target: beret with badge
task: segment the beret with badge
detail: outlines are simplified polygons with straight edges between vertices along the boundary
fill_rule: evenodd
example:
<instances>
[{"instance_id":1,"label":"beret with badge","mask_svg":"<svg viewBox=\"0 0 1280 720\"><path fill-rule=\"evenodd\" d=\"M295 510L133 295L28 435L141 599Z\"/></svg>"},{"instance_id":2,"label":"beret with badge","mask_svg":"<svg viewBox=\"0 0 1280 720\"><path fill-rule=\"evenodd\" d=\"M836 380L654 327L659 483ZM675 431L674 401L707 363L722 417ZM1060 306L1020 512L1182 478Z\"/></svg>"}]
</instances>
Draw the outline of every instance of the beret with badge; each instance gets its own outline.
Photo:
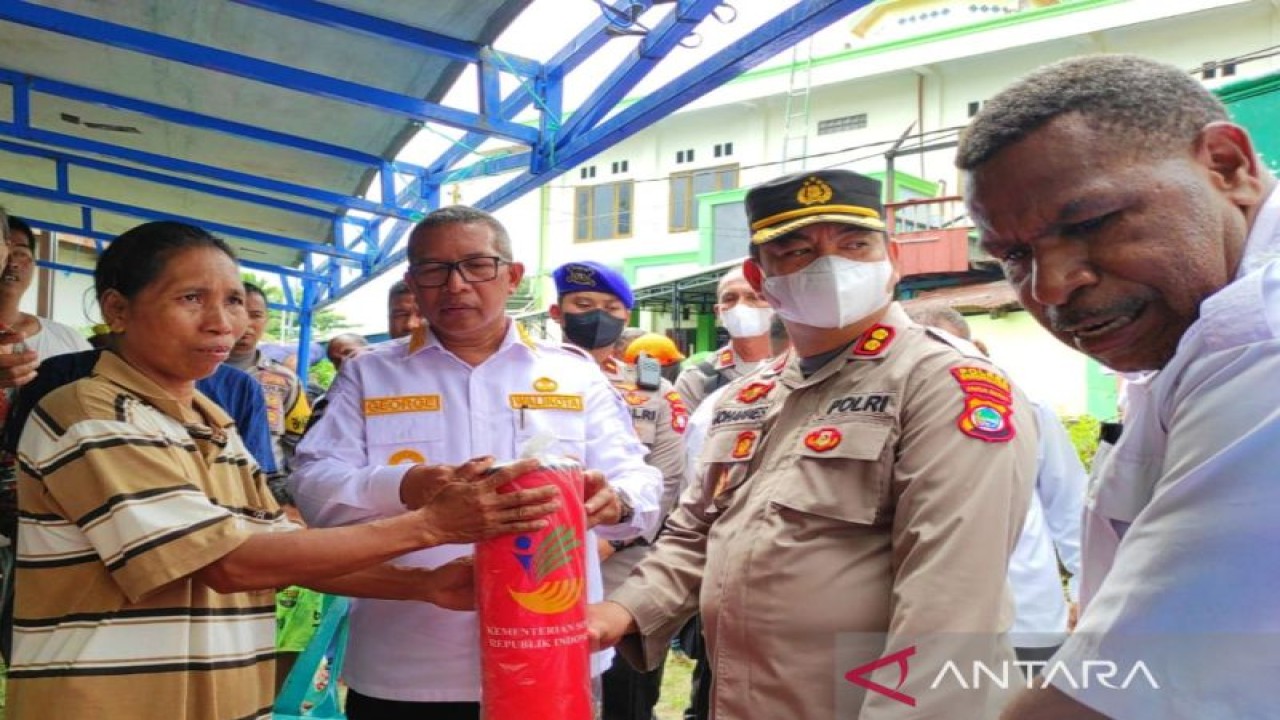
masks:
<instances>
[{"instance_id":1,"label":"beret with badge","mask_svg":"<svg viewBox=\"0 0 1280 720\"><path fill-rule=\"evenodd\" d=\"M751 230L751 243L755 245L767 243L804 226L824 222L851 224L871 230L886 230L881 199L881 183L877 180L846 170L817 170L783 176L751 188L744 199Z\"/></svg>"},{"instance_id":2,"label":"beret with badge","mask_svg":"<svg viewBox=\"0 0 1280 720\"><path fill-rule=\"evenodd\" d=\"M608 293L618 297L627 309L632 309L634 302L634 297L629 285L620 273L598 262L592 261L569 262L556 268L552 274L559 299L573 292L599 292Z\"/></svg>"}]
</instances>

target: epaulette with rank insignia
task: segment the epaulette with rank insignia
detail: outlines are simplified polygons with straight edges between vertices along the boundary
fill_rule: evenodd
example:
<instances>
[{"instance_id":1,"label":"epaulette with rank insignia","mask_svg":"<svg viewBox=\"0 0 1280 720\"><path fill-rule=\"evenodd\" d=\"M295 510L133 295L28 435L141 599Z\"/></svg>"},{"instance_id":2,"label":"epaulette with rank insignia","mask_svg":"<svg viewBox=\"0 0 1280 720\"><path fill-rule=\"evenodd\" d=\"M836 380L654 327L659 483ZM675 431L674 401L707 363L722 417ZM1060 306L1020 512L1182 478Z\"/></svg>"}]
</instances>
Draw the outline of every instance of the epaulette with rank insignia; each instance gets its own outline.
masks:
<instances>
[{"instance_id":1,"label":"epaulette with rank insignia","mask_svg":"<svg viewBox=\"0 0 1280 720\"><path fill-rule=\"evenodd\" d=\"M852 355L863 357L873 357L881 355L892 343L896 333L893 327L881 324L876 324L863 333L853 346Z\"/></svg>"}]
</instances>

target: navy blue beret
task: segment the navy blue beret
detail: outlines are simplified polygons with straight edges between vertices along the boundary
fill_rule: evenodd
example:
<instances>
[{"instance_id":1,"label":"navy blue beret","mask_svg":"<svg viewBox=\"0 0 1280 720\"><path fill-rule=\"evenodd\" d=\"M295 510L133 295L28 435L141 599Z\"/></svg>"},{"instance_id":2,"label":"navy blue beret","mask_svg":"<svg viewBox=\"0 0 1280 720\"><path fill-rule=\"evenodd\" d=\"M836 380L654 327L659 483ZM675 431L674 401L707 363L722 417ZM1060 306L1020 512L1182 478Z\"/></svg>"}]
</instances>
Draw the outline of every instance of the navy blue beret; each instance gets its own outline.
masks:
<instances>
[{"instance_id":1,"label":"navy blue beret","mask_svg":"<svg viewBox=\"0 0 1280 720\"><path fill-rule=\"evenodd\" d=\"M632 309L634 301L633 294L627 282L621 274L600 263L591 261L565 263L554 270L552 274L556 286L558 298L573 292L602 292L611 294L619 298L626 308Z\"/></svg>"}]
</instances>

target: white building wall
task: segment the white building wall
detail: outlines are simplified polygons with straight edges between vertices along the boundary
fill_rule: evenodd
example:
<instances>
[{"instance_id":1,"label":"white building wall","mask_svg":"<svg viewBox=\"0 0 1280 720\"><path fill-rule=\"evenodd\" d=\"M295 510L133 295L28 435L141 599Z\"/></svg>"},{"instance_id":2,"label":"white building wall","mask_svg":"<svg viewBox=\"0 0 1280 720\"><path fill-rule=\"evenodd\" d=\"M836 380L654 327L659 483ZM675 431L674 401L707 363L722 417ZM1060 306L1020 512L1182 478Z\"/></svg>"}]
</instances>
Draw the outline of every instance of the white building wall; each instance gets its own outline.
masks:
<instances>
[{"instance_id":1,"label":"white building wall","mask_svg":"<svg viewBox=\"0 0 1280 720\"><path fill-rule=\"evenodd\" d=\"M969 119L969 102L983 101L1020 75L1058 59L1091 52L1133 52L1191 69L1209 60L1220 60L1275 45L1280 34L1280 9L1265 0L1132 0L1024 24L943 40L931 45L902 44L837 63L816 62L811 72L808 167L846 167L864 172L884 171L884 149L915 123L913 133L962 126ZM698 251L700 243L698 232L668 232L669 174L737 162L741 187L779 175L786 125L785 93L792 75L787 70L774 70L735 81L585 163L596 167L595 179L581 180L578 167L553 181L548 188L546 224L535 226L535 209L525 207L519 227L541 227L546 252L542 255L545 269L575 259L589 258L620 267L625 259ZM635 179L632 237L586 242L573 242L574 186ZM959 177L953 166L953 148L898 158L896 169L941 184L943 193L959 191ZM820 120L865 112L869 118L865 129L820 136L815 133ZM1241 64L1230 82L1276 70L1275 59ZM728 142L735 146L732 158L713 158L713 145ZM694 149L694 163L676 164L676 151ZM630 171L615 176L610 171L611 162L627 159Z\"/></svg>"},{"instance_id":2,"label":"white building wall","mask_svg":"<svg viewBox=\"0 0 1280 720\"><path fill-rule=\"evenodd\" d=\"M1016 311L997 318L970 316L966 318L970 325L972 337L982 340L987 345L992 361L1001 368L1035 401L1047 404L1062 418L1088 414L1087 358L1064 345L1050 334L1026 311Z\"/></svg>"},{"instance_id":3,"label":"white building wall","mask_svg":"<svg viewBox=\"0 0 1280 720\"><path fill-rule=\"evenodd\" d=\"M912 133L959 127L968 122L971 102L982 102L1024 73L1057 60L1086 53L1129 51L1192 70L1207 61L1222 60L1280 44L1280 7L1266 0L1132 0L1030 23L951 38L929 45L898 44L879 53L857 55L838 63L816 63L809 74L808 168L845 167L868 173L885 171L884 150L914 124ZM538 258L545 273L562 262L591 258L618 267L632 259L699 251L701 238L697 231L672 233L668 231L669 174L738 163L740 186L749 186L780 174L786 126L786 95L792 75L785 69L752 75L729 84L585 163L596 167L596 178L583 180L577 167L498 214L512 228L518 255L536 272ZM989 343L994 359L1033 395L1066 417L1088 412L1087 360L1055 340L1024 312L998 318L970 317L975 335ZM615 240L573 242L575 186L634 179L633 236ZM895 169L939 184L942 195L960 192L953 148L899 157ZM818 136L819 121L866 112L865 129ZM1267 59L1239 65L1235 76L1206 82L1210 86L1276 71L1277 60ZM639 285L690 266L676 263L639 269ZM713 158L713 145L732 141L735 150L730 158ZM677 165L676 151L693 149L696 161ZM627 160L628 172L612 175L611 163Z\"/></svg>"}]
</instances>

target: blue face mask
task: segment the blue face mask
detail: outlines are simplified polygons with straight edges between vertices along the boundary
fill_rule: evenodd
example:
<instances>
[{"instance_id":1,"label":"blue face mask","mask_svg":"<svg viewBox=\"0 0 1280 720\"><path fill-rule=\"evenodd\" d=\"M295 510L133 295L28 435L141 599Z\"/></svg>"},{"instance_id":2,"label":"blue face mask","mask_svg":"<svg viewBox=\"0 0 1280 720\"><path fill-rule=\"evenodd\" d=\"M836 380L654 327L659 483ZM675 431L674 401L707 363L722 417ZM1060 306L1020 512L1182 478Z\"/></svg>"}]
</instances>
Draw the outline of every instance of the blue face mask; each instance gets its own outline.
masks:
<instances>
[{"instance_id":1,"label":"blue face mask","mask_svg":"<svg viewBox=\"0 0 1280 720\"><path fill-rule=\"evenodd\" d=\"M565 337L575 345L585 349L592 350L611 345L618 339L625 327L625 321L613 316L600 308L581 313L563 313L563 329Z\"/></svg>"}]
</instances>

